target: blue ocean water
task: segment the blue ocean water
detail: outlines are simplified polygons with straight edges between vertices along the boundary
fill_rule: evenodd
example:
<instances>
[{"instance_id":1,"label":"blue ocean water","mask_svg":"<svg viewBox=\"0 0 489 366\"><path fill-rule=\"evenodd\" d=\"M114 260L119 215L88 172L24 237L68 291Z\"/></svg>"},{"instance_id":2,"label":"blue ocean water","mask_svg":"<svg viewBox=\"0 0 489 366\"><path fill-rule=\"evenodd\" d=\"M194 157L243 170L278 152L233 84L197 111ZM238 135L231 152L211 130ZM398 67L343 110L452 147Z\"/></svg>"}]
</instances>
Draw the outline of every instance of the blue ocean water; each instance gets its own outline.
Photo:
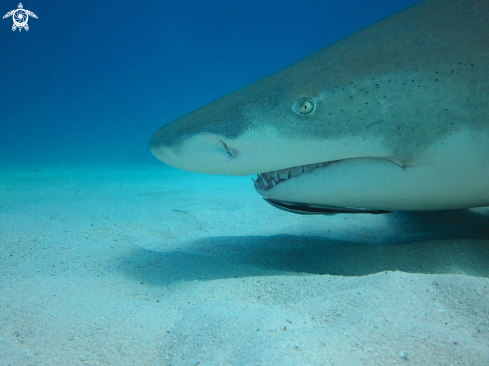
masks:
<instances>
[{"instance_id":1,"label":"blue ocean water","mask_svg":"<svg viewBox=\"0 0 489 366\"><path fill-rule=\"evenodd\" d=\"M414 0L315 0L295 1L221 0L103 1L85 0L81 2L27 0L21 4L39 18L29 17L29 30L12 30L12 17L0 21L0 320L0 365L291 365L489 364L489 224L489 208L435 212L399 212L383 215L296 215L271 207L257 194L249 178L197 174L168 167L149 154L148 139L159 127L201 106L283 68L364 27L418 2ZM0 15L17 8L19 1L2 0Z\"/></svg>"},{"instance_id":2,"label":"blue ocean water","mask_svg":"<svg viewBox=\"0 0 489 366\"><path fill-rule=\"evenodd\" d=\"M114 164L160 164L148 153L147 142L151 133L164 124L213 100L268 75L353 32L417 2L413 0L336 1L326 0L291 1L226 0L104 1L89 0L78 2L29 0L22 5L37 15L39 19L29 18L29 31L12 31L12 17L0 21L0 128L0 161L1 165ZM2 15L18 7L17 1L1 1Z\"/></svg>"}]
</instances>

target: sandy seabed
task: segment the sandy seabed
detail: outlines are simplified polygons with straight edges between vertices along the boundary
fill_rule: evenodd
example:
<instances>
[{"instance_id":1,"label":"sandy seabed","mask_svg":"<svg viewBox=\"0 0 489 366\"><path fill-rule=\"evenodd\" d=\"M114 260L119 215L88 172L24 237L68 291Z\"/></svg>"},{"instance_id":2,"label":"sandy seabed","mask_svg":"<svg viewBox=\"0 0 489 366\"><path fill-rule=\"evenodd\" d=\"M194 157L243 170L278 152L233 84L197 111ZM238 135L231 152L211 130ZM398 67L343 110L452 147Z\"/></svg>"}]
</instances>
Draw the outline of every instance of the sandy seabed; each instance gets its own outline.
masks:
<instances>
[{"instance_id":1,"label":"sandy seabed","mask_svg":"<svg viewBox=\"0 0 489 366\"><path fill-rule=\"evenodd\" d=\"M302 216L280 211L267 204L254 190L250 177L229 177L194 174L163 166L13 169L0 171L0 365L417 365L489 365L489 208L433 213L400 213L381 215Z\"/></svg>"}]
</instances>

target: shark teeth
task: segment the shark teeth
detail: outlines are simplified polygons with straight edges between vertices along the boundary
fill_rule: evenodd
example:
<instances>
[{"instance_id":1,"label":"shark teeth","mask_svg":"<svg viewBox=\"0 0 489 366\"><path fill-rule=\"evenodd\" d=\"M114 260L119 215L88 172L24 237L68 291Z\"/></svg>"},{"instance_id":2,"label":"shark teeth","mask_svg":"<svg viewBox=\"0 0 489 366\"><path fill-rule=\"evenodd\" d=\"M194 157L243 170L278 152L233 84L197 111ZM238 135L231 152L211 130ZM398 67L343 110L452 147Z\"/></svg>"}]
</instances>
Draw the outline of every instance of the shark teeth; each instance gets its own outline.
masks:
<instances>
[{"instance_id":1,"label":"shark teeth","mask_svg":"<svg viewBox=\"0 0 489 366\"><path fill-rule=\"evenodd\" d=\"M322 162L324 163L311 164L284 169L263 173L258 174L256 180L252 178L255 186L263 190L268 190L276 186L282 182L312 171L317 168L325 167L332 162Z\"/></svg>"}]
</instances>

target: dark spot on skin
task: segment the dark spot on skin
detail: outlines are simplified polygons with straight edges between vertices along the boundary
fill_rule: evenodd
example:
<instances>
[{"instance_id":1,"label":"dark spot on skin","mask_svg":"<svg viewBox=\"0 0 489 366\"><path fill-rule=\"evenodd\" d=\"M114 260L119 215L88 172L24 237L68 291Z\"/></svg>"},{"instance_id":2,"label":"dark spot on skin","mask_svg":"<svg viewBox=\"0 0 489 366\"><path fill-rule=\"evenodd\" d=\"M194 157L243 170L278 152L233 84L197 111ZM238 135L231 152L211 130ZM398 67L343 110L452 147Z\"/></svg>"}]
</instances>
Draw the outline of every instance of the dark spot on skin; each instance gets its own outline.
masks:
<instances>
[{"instance_id":1,"label":"dark spot on skin","mask_svg":"<svg viewBox=\"0 0 489 366\"><path fill-rule=\"evenodd\" d=\"M435 79L435 81L438 81L438 79Z\"/></svg>"}]
</instances>

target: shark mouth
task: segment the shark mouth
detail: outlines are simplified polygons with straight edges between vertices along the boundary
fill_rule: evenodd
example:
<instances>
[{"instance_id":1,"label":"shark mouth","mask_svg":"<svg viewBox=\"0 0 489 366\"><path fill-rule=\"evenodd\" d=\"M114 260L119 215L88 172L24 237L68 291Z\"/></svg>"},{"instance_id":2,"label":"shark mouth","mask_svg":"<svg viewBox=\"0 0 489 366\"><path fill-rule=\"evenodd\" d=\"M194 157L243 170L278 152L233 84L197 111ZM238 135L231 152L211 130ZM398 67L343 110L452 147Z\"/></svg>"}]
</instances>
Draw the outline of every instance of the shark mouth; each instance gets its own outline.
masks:
<instances>
[{"instance_id":1,"label":"shark mouth","mask_svg":"<svg viewBox=\"0 0 489 366\"><path fill-rule=\"evenodd\" d=\"M360 213L379 214L392 213L392 211L353 207L341 207L306 203L281 201L274 199L263 197L266 202L279 209L296 214L309 215L324 215L347 214ZM290 168L258 174L256 180L252 178L254 182L255 188L268 191L282 182L313 171L314 169L326 167L332 163L337 162L342 160L336 160L327 162L298 166Z\"/></svg>"},{"instance_id":2,"label":"shark mouth","mask_svg":"<svg viewBox=\"0 0 489 366\"><path fill-rule=\"evenodd\" d=\"M305 165L263 173L258 174L256 180L252 178L254 183L255 187L266 191L276 186L282 182L312 171L315 169L324 167L334 162L335 161L328 161L330 162L325 162Z\"/></svg>"}]
</instances>

